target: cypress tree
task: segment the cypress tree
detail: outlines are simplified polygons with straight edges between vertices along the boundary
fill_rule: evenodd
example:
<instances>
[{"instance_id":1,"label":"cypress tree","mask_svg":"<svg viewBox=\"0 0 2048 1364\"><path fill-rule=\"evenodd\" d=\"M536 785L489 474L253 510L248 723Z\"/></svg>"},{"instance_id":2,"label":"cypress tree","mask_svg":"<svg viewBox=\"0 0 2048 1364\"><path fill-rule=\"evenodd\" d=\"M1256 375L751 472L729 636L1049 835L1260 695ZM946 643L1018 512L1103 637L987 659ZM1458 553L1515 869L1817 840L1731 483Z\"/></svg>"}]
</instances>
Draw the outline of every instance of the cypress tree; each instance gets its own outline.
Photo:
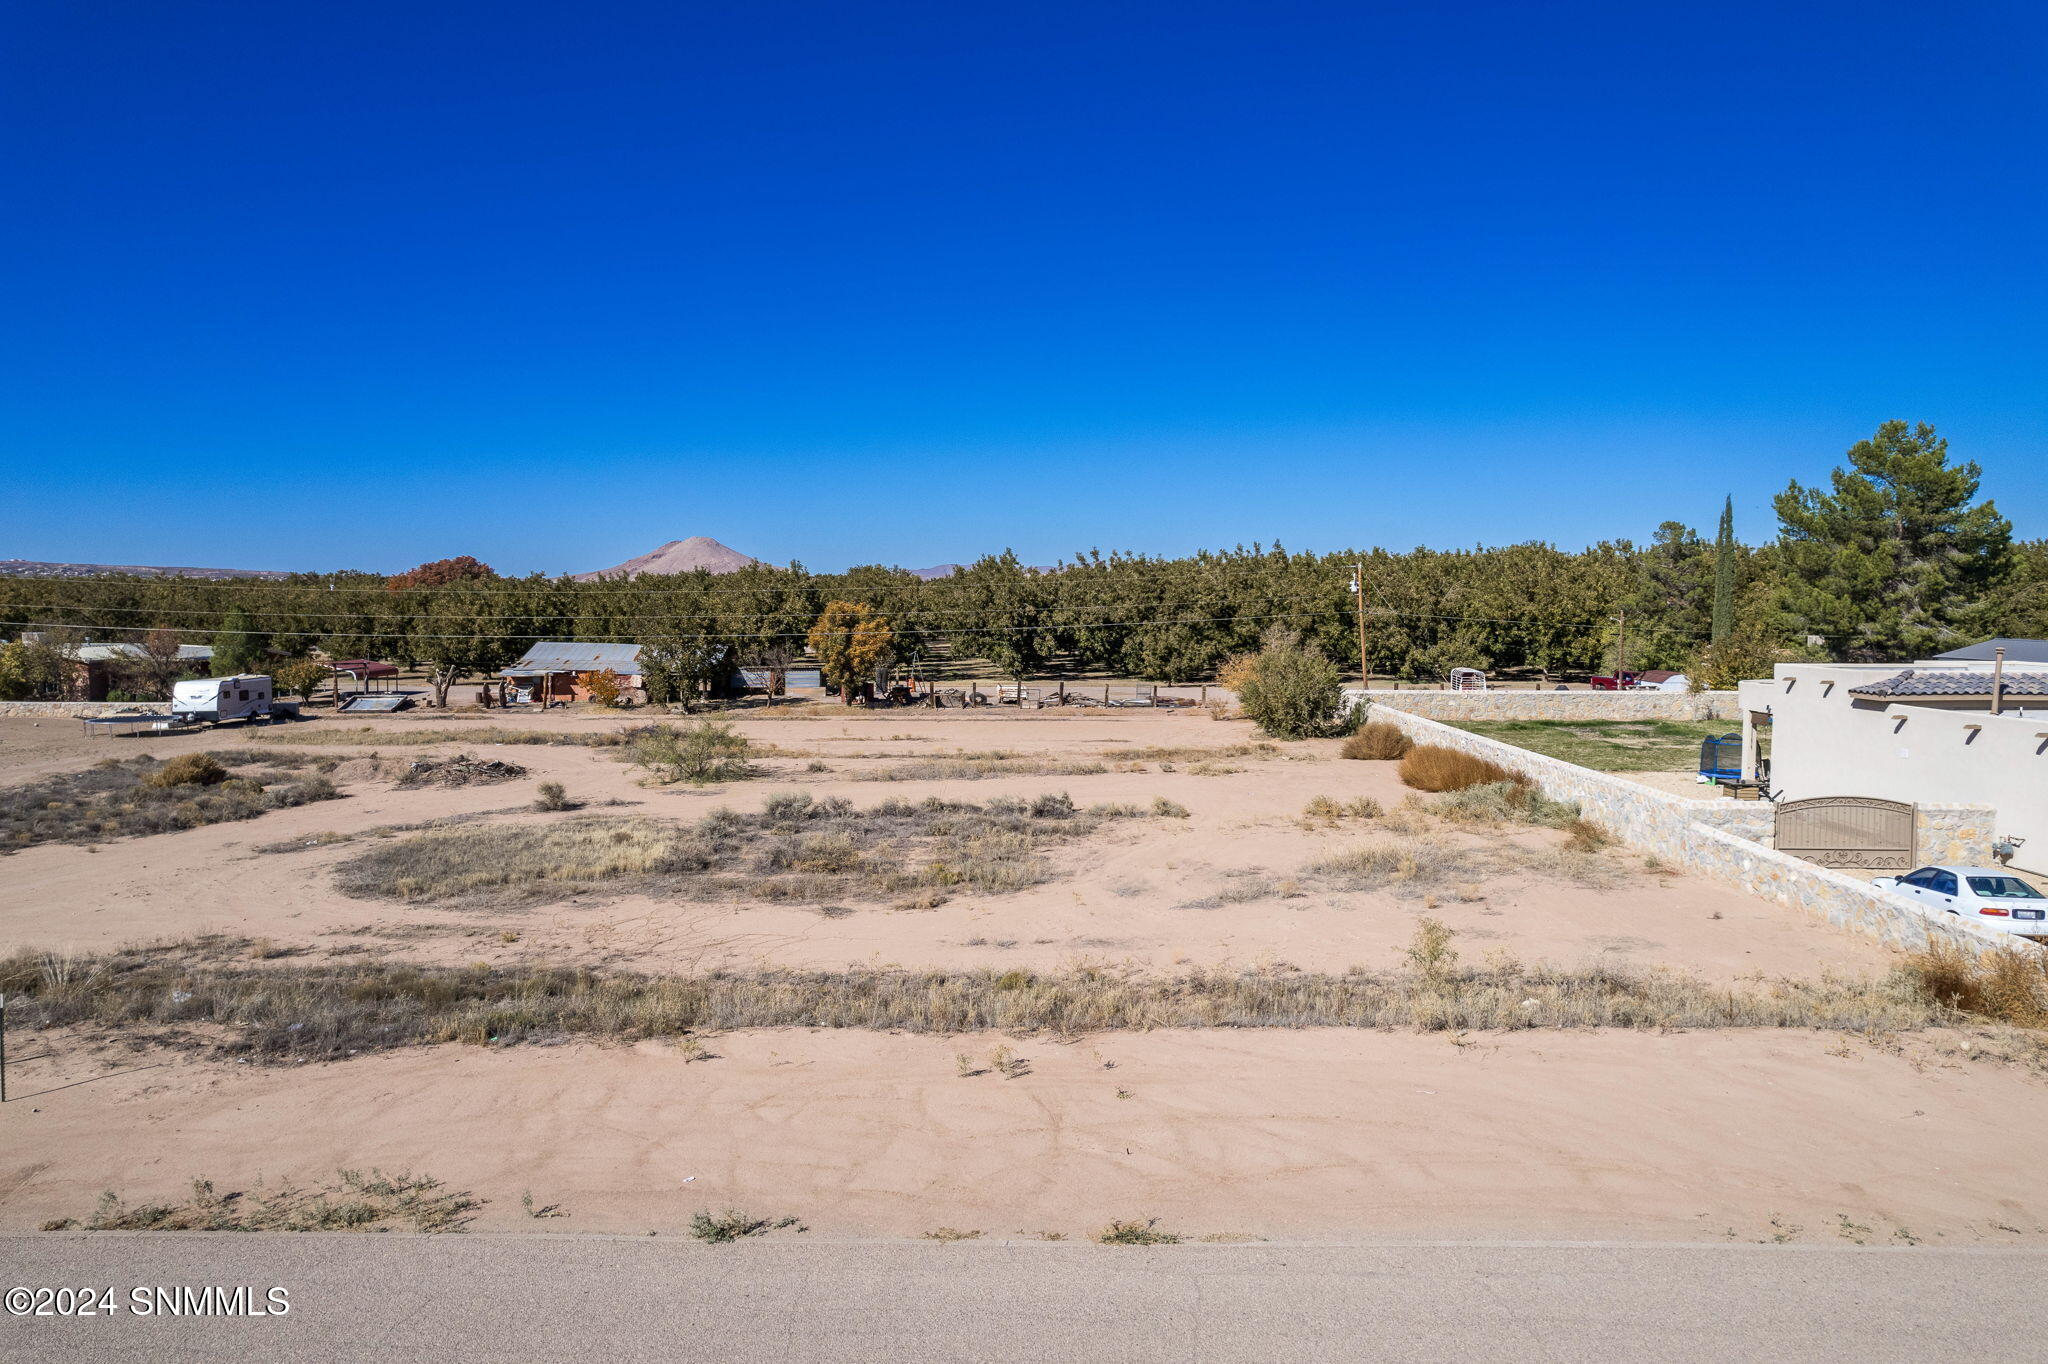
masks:
<instances>
[{"instance_id":1,"label":"cypress tree","mask_svg":"<svg viewBox=\"0 0 2048 1364\"><path fill-rule=\"evenodd\" d=\"M1735 546L1731 495L1725 500L1716 541L1714 591L1711 621L1711 642L1718 644L1726 640L1732 632L1734 623L1735 581Z\"/></svg>"}]
</instances>

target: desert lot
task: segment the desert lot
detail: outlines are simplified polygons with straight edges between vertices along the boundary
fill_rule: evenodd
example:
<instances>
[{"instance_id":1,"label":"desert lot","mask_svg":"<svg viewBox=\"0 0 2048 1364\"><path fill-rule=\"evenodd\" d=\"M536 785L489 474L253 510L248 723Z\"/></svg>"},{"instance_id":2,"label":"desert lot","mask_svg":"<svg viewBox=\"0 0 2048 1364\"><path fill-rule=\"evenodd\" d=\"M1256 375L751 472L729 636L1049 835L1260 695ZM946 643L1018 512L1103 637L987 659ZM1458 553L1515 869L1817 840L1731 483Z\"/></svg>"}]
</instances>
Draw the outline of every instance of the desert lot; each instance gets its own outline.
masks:
<instances>
[{"instance_id":1,"label":"desert lot","mask_svg":"<svg viewBox=\"0 0 2048 1364\"><path fill-rule=\"evenodd\" d=\"M344 1167L424 1171L483 1201L467 1214L480 1229L683 1233L694 1211L735 1207L843 1235L1091 1235L1114 1218L1217 1237L1535 1236L1891 1242L2031 1239L2044 1233L2021 1134L2048 1118L2048 1089L2024 1037L1959 1026L1884 984L1897 960L1877 944L1543 822L1464 815L1402 787L1394 763L1342 759L1337 741L1265 744L1243 723L1183 712L853 712L814 703L736 720L753 774L712 784L664 783L615 738L645 717L573 711L329 717L249 732L86 740L72 721L0 719L0 789L15 830L57 828L90 806L95 763L220 753L256 817L78 843L24 833L0 860L0 952L73 1012L41 1028L10 1018L10 1103L0 1113L0 1228L87 1217L100 1191L175 1199L197 1178L228 1192L320 1183ZM652 979L680 977L721 1000L674 1027ZM618 979L641 993L611 1014L563 1013L559 1000Z\"/></svg>"}]
</instances>

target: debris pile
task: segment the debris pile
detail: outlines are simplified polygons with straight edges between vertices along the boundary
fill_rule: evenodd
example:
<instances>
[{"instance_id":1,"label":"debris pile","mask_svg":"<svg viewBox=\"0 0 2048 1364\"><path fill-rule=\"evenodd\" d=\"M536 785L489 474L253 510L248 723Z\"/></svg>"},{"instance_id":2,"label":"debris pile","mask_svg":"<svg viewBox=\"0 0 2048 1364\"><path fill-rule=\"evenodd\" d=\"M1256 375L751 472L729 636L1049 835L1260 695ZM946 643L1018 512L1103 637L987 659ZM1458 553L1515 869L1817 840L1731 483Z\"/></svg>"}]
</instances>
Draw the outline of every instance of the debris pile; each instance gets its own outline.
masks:
<instances>
[{"instance_id":1,"label":"debris pile","mask_svg":"<svg viewBox=\"0 0 2048 1364\"><path fill-rule=\"evenodd\" d=\"M446 758L422 758L409 761L396 783L403 788L432 785L451 787L497 783L527 776L527 769L517 764L495 759L480 759L467 752Z\"/></svg>"}]
</instances>

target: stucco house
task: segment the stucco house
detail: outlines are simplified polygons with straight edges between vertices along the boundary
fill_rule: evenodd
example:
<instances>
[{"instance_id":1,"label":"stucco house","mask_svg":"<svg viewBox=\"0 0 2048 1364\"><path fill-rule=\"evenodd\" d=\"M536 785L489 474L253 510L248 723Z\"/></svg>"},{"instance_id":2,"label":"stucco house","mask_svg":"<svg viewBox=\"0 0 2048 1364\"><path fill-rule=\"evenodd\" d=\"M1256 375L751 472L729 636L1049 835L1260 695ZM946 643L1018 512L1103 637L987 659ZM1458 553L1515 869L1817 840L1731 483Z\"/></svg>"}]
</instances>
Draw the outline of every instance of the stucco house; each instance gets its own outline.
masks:
<instances>
[{"instance_id":1,"label":"stucco house","mask_svg":"<svg viewBox=\"0 0 2048 1364\"><path fill-rule=\"evenodd\" d=\"M1782 809L1786 803L1823 797L1863 797L1927 807L1988 806L1983 842L2003 845L2014 868L2048 874L2048 641L1993 640L1935 658L1904 664L1780 664L1771 678L1741 682L1739 689L1744 779L1756 779L1763 747L1769 744L1768 788Z\"/></svg>"}]
</instances>

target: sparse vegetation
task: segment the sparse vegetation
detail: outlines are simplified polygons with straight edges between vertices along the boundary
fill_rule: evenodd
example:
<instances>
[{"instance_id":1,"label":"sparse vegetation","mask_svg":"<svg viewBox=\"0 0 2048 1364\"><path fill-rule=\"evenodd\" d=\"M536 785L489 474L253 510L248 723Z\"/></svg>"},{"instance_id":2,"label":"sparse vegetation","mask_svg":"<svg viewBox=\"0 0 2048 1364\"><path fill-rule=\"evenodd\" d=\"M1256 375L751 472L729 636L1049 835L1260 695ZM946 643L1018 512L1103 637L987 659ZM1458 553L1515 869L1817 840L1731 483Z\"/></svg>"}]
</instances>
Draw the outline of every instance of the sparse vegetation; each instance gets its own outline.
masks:
<instances>
[{"instance_id":1,"label":"sparse vegetation","mask_svg":"<svg viewBox=\"0 0 2048 1364\"><path fill-rule=\"evenodd\" d=\"M456 787L504 782L521 778L527 774L527 768L504 760L478 758L466 751L446 758L417 758L406 763L395 784L403 788L415 788L425 786Z\"/></svg>"},{"instance_id":2,"label":"sparse vegetation","mask_svg":"<svg viewBox=\"0 0 2048 1364\"><path fill-rule=\"evenodd\" d=\"M1547 798L1530 782L1511 779L1485 782L1447 791L1428 804L1430 812L1453 822L1469 824L1526 823L1567 830L1580 821L1580 806L1575 802L1559 802Z\"/></svg>"},{"instance_id":3,"label":"sparse vegetation","mask_svg":"<svg viewBox=\"0 0 2048 1364\"><path fill-rule=\"evenodd\" d=\"M1311 824L1319 823L1333 825L1347 819L1374 819L1384 815L1384 809L1378 801L1369 797L1358 797L1346 802L1341 802L1330 797L1318 795L1304 805L1303 820Z\"/></svg>"},{"instance_id":4,"label":"sparse vegetation","mask_svg":"<svg viewBox=\"0 0 2048 1364\"><path fill-rule=\"evenodd\" d=\"M467 1193L447 1190L438 1180L406 1172L388 1176L375 1168L366 1173L344 1169L329 1184L308 1191L288 1182L270 1190L220 1193L212 1181L195 1180L183 1201L129 1204L111 1190L103 1194L94 1212L83 1222L71 1218L44 1224L42 1230L274 1232L327 1231L382 1231L397 1223L428 1233L461 1231L482 1201Z\"/></svg>"},{"instance_id":5,"label":"sparse vegetation","mask_svg":"<svg viewBox=\"0 0 2048 1364\"><path fill-rule=\"evenodd\" d=\"M1038 849L1087 834L1112 815L1078 811L1064 794L976 803L888 801L862 810L843 799L818 800L800 794L772 797L757 812L715 811L689 826L643 817L585 816L547 824L451 828L385 844L340 865L339 884L348 895L416 902L517 905L584 891L650 891L701 898L829 902L854 897L873 898L959 886L996 894L1040 882L1051 875Z\"/></svg>"},{"instance_id":6,"label":"sparse vegetation","mask_svg":"<svg viewBox=\"0 0 2048 1364\"><path fill-rule=\"evenodd\" d=\"M580 808L580 803L571 799L562 783L550 781L540 783L537 788L537 796L533 807L540 812L560 812Z\"/></svg>"},{"instance_id":7,"label":"sparse vegetation","mask_svg":"<svg viewBox=\"0 0 2048 1364\"><path fill-rule=\"evenodd\" d=\"M1061 776L1094 775L1108 772L1109 768L1099 762L1058 760L998 752L985 754L963 754L925 758L855 773L855 780L896 782L917 781L976 780L998 777L1052 775Z\"/></svg>"},{"instance_id":8,"label":"sparse vegetation","mask_svg":"<svg viewBox=\"0 0 2048 1364\"><path fill-rule=\"evenodd\" d=\"M289 755L256 754L253 759L225 752L182 754L163 764L146 755L123 759L107 759L88 769L0 788L0 853L52 842L87 844L254 818L270 810L337 798L342 792L325 776L298 773ZM275 765L250 772L230 772L251 760Z\"/></svg>"},{"instance_id":9,"label":"sparse vegetation","mask_svg":"<svg viewBox=\"0 0 2048 1364\"><path fill-rule=\"evenodd\" d=\"M1342 758L1358 760L1395 760L1405 757L1413 746L1409 737L1395 725L1384 722L1373 722L1366 724L1346 739L1341 748Z\"/></svg>"},{"instance_id":10,"label":"sparse vegetation","mask_svg":"<svg viewBox=\"0 0 2048 1364\"><path fill-rule=\"evenodd\" d=\"M771 1027L894 1029L922 1033L1075 1034L1124 1029L1224 1027L1340 1027L1474 1031L1561 1027L1682 1028L1781 1027L1900 1031L1962 1021L1961 1007L1995 1007L1988 973L1964 974L1979 994L1957 987L1955 968L1898 971L1882 978L1761 981L1735 989L1674 972L1601 965L1567 969L1502 960L1478 967L1448 966L1432 981L1412 971L1311 974L1281 968L1148 977L1085 967L1047 973L866 969L659 976L563 967L442 967L356 960L248 965L242 940L203 938L176 950L164 946L75 959L27 952L0 961L11 1026L118 1030L121 1036L266 1061L328 1060L410 1045L455 1042L495 1046L559 1039L669 1037Z\"/></svg>"}]
</instances>

